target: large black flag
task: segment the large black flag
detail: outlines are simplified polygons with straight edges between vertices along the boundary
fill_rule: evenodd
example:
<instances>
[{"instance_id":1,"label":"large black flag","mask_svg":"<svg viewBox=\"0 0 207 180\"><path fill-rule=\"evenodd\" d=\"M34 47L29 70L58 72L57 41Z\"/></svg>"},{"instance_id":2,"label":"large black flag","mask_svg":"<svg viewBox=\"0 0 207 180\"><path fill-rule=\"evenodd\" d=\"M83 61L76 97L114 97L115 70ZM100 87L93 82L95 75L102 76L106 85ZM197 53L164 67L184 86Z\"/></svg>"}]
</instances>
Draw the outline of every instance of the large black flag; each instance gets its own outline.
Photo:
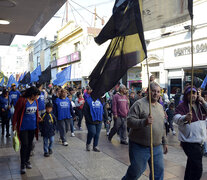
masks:
<instances>
[{"instance_id":1,"label":"large black flag","mask_svg":"<svg viewBox=\"0 0 207 180\"><path fill-rule=\"evenodd\" d=\"M114 13L108 22L95 40L98 44L102 44L109 39L113 39L112 40L105 54L99 62L91 74L89 78L90 80L89 84L93 91L91 95L94 99L96 99L101 96L115 86L116 84L123 76L127 71L127 70L145 59L147 54L146 49L144 37L142 21L141 17L141 13L140 2L143 0L127 0L120 4L116 3L119 1L116 1L114 8Z\"/></svg>"},{"instance_id":2,"label":"large black flag","mask_svg":"<svg viewBox=\"0 0 207 180\"><path fill-rule=\"evenodd\" d=\"M26 84L30 84L31 82L31 77L30 72L27 72L23 79L20 81L20 83L26 85Z\"/></svg>"},{"instance_id":3,"label":"large black flag","mask_svg":"<svg viewBox=\"0 0 207 180\"><path fill-rule=\"evenodd\" d=\"M42 72L41 76L39 76L39 81L37 81L41 84L48 82L50 82L51 78L51 65L47 67L45 71Z\"/></svg>"}]
</instances>

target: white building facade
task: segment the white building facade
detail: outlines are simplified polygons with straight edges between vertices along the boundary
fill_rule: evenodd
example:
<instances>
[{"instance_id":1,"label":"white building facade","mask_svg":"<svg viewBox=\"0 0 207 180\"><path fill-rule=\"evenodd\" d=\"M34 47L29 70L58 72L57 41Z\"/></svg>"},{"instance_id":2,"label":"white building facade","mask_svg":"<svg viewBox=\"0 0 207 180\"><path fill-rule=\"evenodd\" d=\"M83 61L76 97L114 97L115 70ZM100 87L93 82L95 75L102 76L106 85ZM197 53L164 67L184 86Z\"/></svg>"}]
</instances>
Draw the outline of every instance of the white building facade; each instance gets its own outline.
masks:
<instances>
[{"instance_id":1,"label":"white building facade","mask_svg":"<svg viewBox=\"0 0 207 180\"><path fill-rule=\"evenodd\" d=\"M157 82L164 88L169 88L170 94L174 94L177 88L183 89L186 84L191 82L191 40L190 25L190 21L175 26L164 29L158 30L155 32L147 32L145 36L146 40L149 36L149 43L147 47L148 51L148 56L149 68L150 74L154 74ZM195 76L194 84L198 87L200 86L207 73L207 22L204 14L205 14L207 7L207 0L194 0L194 31L193 35L194 49L194 68ZM147 79L146 63L144 61L142 64L142 78ZM143 87L147 87L148 81L143 81ZM155 36L161 33L161 36ZM153 38L153 33L155 34Z\"/></svg>"}]
</instances>

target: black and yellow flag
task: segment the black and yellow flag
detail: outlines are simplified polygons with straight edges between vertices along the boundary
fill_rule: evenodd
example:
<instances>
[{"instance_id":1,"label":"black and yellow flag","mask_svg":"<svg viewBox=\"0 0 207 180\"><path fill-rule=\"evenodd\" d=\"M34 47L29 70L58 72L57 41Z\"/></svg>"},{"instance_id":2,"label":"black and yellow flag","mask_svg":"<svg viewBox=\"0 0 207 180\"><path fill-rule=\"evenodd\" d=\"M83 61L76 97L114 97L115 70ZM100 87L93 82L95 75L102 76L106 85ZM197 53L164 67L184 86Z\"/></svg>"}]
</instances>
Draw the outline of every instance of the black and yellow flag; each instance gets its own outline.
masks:
<instances>
[{"instance_id":1,"label":"black and yellow flag","mask_svg":"<svg viewBox=\"0 0 207 180\"><path fill-rule=\"evenodd\" d=\"M89 78L90 80L89 84L93 91L91 95L94 99L98 98L115 86L117 82L121 79L128 69L139 63L145 59L147 55L146 47L145 42L143 30L142 19L141 15L142 9L141 5L142 0L128 0L120 2L116 0L113 12L114 11L113 15L97 37L96 36L95 40L99 45L112 38L112 40L105 54L94 69Z\"/></svg>"}]
</instances>

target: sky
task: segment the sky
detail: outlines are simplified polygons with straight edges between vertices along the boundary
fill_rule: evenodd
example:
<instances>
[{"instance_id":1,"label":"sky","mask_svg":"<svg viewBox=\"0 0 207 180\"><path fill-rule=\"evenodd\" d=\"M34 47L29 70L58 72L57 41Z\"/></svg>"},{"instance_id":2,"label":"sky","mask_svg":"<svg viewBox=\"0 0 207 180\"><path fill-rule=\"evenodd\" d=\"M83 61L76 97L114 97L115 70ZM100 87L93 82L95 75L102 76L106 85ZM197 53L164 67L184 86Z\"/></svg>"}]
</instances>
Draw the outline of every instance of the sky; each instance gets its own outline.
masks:
<instances>
[{"instance_id":1,"label":"sky","mask_svg":"<svg viewBox=\"0 0 207 180\"><path fill-rule=\"evenodd\" d=\"M78 4L88 9L89 11L94 12L95 8L97 13L99 17L104 18L105 22L109 19L112 13L112 10L114 3L115 0L69 0L68 13L69 20L73 20L74 21L79 25L85 24L85 25L89 26L94 26L94 15L81 7L76 4ZM45 38L45 37L49 40L54 40L54 36L59 29L65 24L65 4L51 19L35 37L33 36L24 36L16 35L12 43L13 44L29 44L29 42L33 40L37 41L41 38ZM96 26L99 26L101 22L98 18L96 25Z\"/></svg>"}]
</instances>

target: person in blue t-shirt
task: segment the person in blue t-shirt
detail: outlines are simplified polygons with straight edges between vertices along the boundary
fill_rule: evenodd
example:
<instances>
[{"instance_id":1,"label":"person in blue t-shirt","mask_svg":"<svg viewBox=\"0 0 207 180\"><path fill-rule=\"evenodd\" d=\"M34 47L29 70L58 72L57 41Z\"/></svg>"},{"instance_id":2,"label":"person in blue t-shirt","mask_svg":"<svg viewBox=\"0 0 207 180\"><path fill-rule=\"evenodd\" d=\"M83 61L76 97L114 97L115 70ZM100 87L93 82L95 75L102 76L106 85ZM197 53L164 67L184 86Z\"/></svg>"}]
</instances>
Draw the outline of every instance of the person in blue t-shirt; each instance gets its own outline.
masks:
<instances>
[{"instance_id":1,"label":"person in blue t-shirt","mask_svg":"<svg viewBox=\"0 0 207 180\"><path fill-rule=\"evenodd\" d=\"M25 91L24 96L20 97L18 101L17 102L13 118L13 130L16 130L18 134L21 144L20 154L21 160L21 174L25 174L26 172L26 168L31 169L32 167L30 161L29 162L31 151L32 149L34 136L36 135L36 139L38 140L38 126L40 118L38 112L38 104L37 99L40 93L40 91L35 87L30 87Z\"/></svg>"},{"instance_id":2,"label":"person in blue t-shirt","mask_svg":"<svg viewBox=\"0 0 207 180\"><path fill-rule=\"evenodd\" d=\"M10 137L9 128L10 124L11 112L10 113L11 105L10 107L11 102L9 97L9 93L7 89L4 89L1 97L0 100L1 115L2 121L2 137L4 136L5 128L5 124L6 126L6 137Z\"/></svg>"},{"instance_id":3,"label":"person in blue t-shirt","mask_svg":"<svg viewBox=\"0 0 207 180\"><path fill-rule=\"evenodd\" d=\"M39 111L39 115L41 116L44 112L45 114L45 92L43 90L43 85L42 84L38 84L35 86L39 89L40 93L38 100L38 104L39 110L38 108Z\"/></svg>"},{"instance_id":4,"label":"person in blue t-shirt","mask_svg":"<svg viewBox=\"0 0 207 180\"><path fill-rule=\"evenodd\" d=\"M103 115L103 106L100 100L98 99L95 101L94 102L90 95L86 100L84 106L83 111L84 117L85 115L86 125L88 130L86 146L86 150L89 151L90 151L90 145L93 138L93 151L97 152L101 152L100 151L97 146L98 146L99 137L102 125Z\"/></svg>"},{"instance_id":5,"label":"person in blue t-shirt","mask_svg":"<svg viewBox=\"0 0 207 180\"><path fill-rule=\"evenodd\" d=\"M11 106L12 104L14 108L21 94L20 93L16 88L16 84L14 82L11 86L11 90L9 94L9 95L11 98Z\"/></svg>"},{"instance_id":6,"label":"person in blue t-shirt","mask_svg":"<svg viewBox=\"0 0 207 180\"><path fill-rule=\"evenodd\" d=\"M11 86L11 90L9 94L11 101L11 111L10 109L11 113L11 120L13 117L15 106L21 94L16 88L16 84L14 82Z\"/></svg>"},{"instance_id":7,"label":"person in blue t-shirt","mask_svg":"<svg viewBox=\"0 0 207 180\"><path fill-rule=\"evenodd\" d=\"M68 97L67 96L67 90L65 89L61 89L61 92L60 97L55 100L55 107L53 108L57 109L54 111L57 118L57 122L58 128L60 135L60 137L64 146L68 146L68 144L66 140L66 133L68 132L69 128L69 124L70 122L71 135L74 136L74 131L73 118L75 118L75 117L71 103Z\"/></svg>"}]
</instances>

